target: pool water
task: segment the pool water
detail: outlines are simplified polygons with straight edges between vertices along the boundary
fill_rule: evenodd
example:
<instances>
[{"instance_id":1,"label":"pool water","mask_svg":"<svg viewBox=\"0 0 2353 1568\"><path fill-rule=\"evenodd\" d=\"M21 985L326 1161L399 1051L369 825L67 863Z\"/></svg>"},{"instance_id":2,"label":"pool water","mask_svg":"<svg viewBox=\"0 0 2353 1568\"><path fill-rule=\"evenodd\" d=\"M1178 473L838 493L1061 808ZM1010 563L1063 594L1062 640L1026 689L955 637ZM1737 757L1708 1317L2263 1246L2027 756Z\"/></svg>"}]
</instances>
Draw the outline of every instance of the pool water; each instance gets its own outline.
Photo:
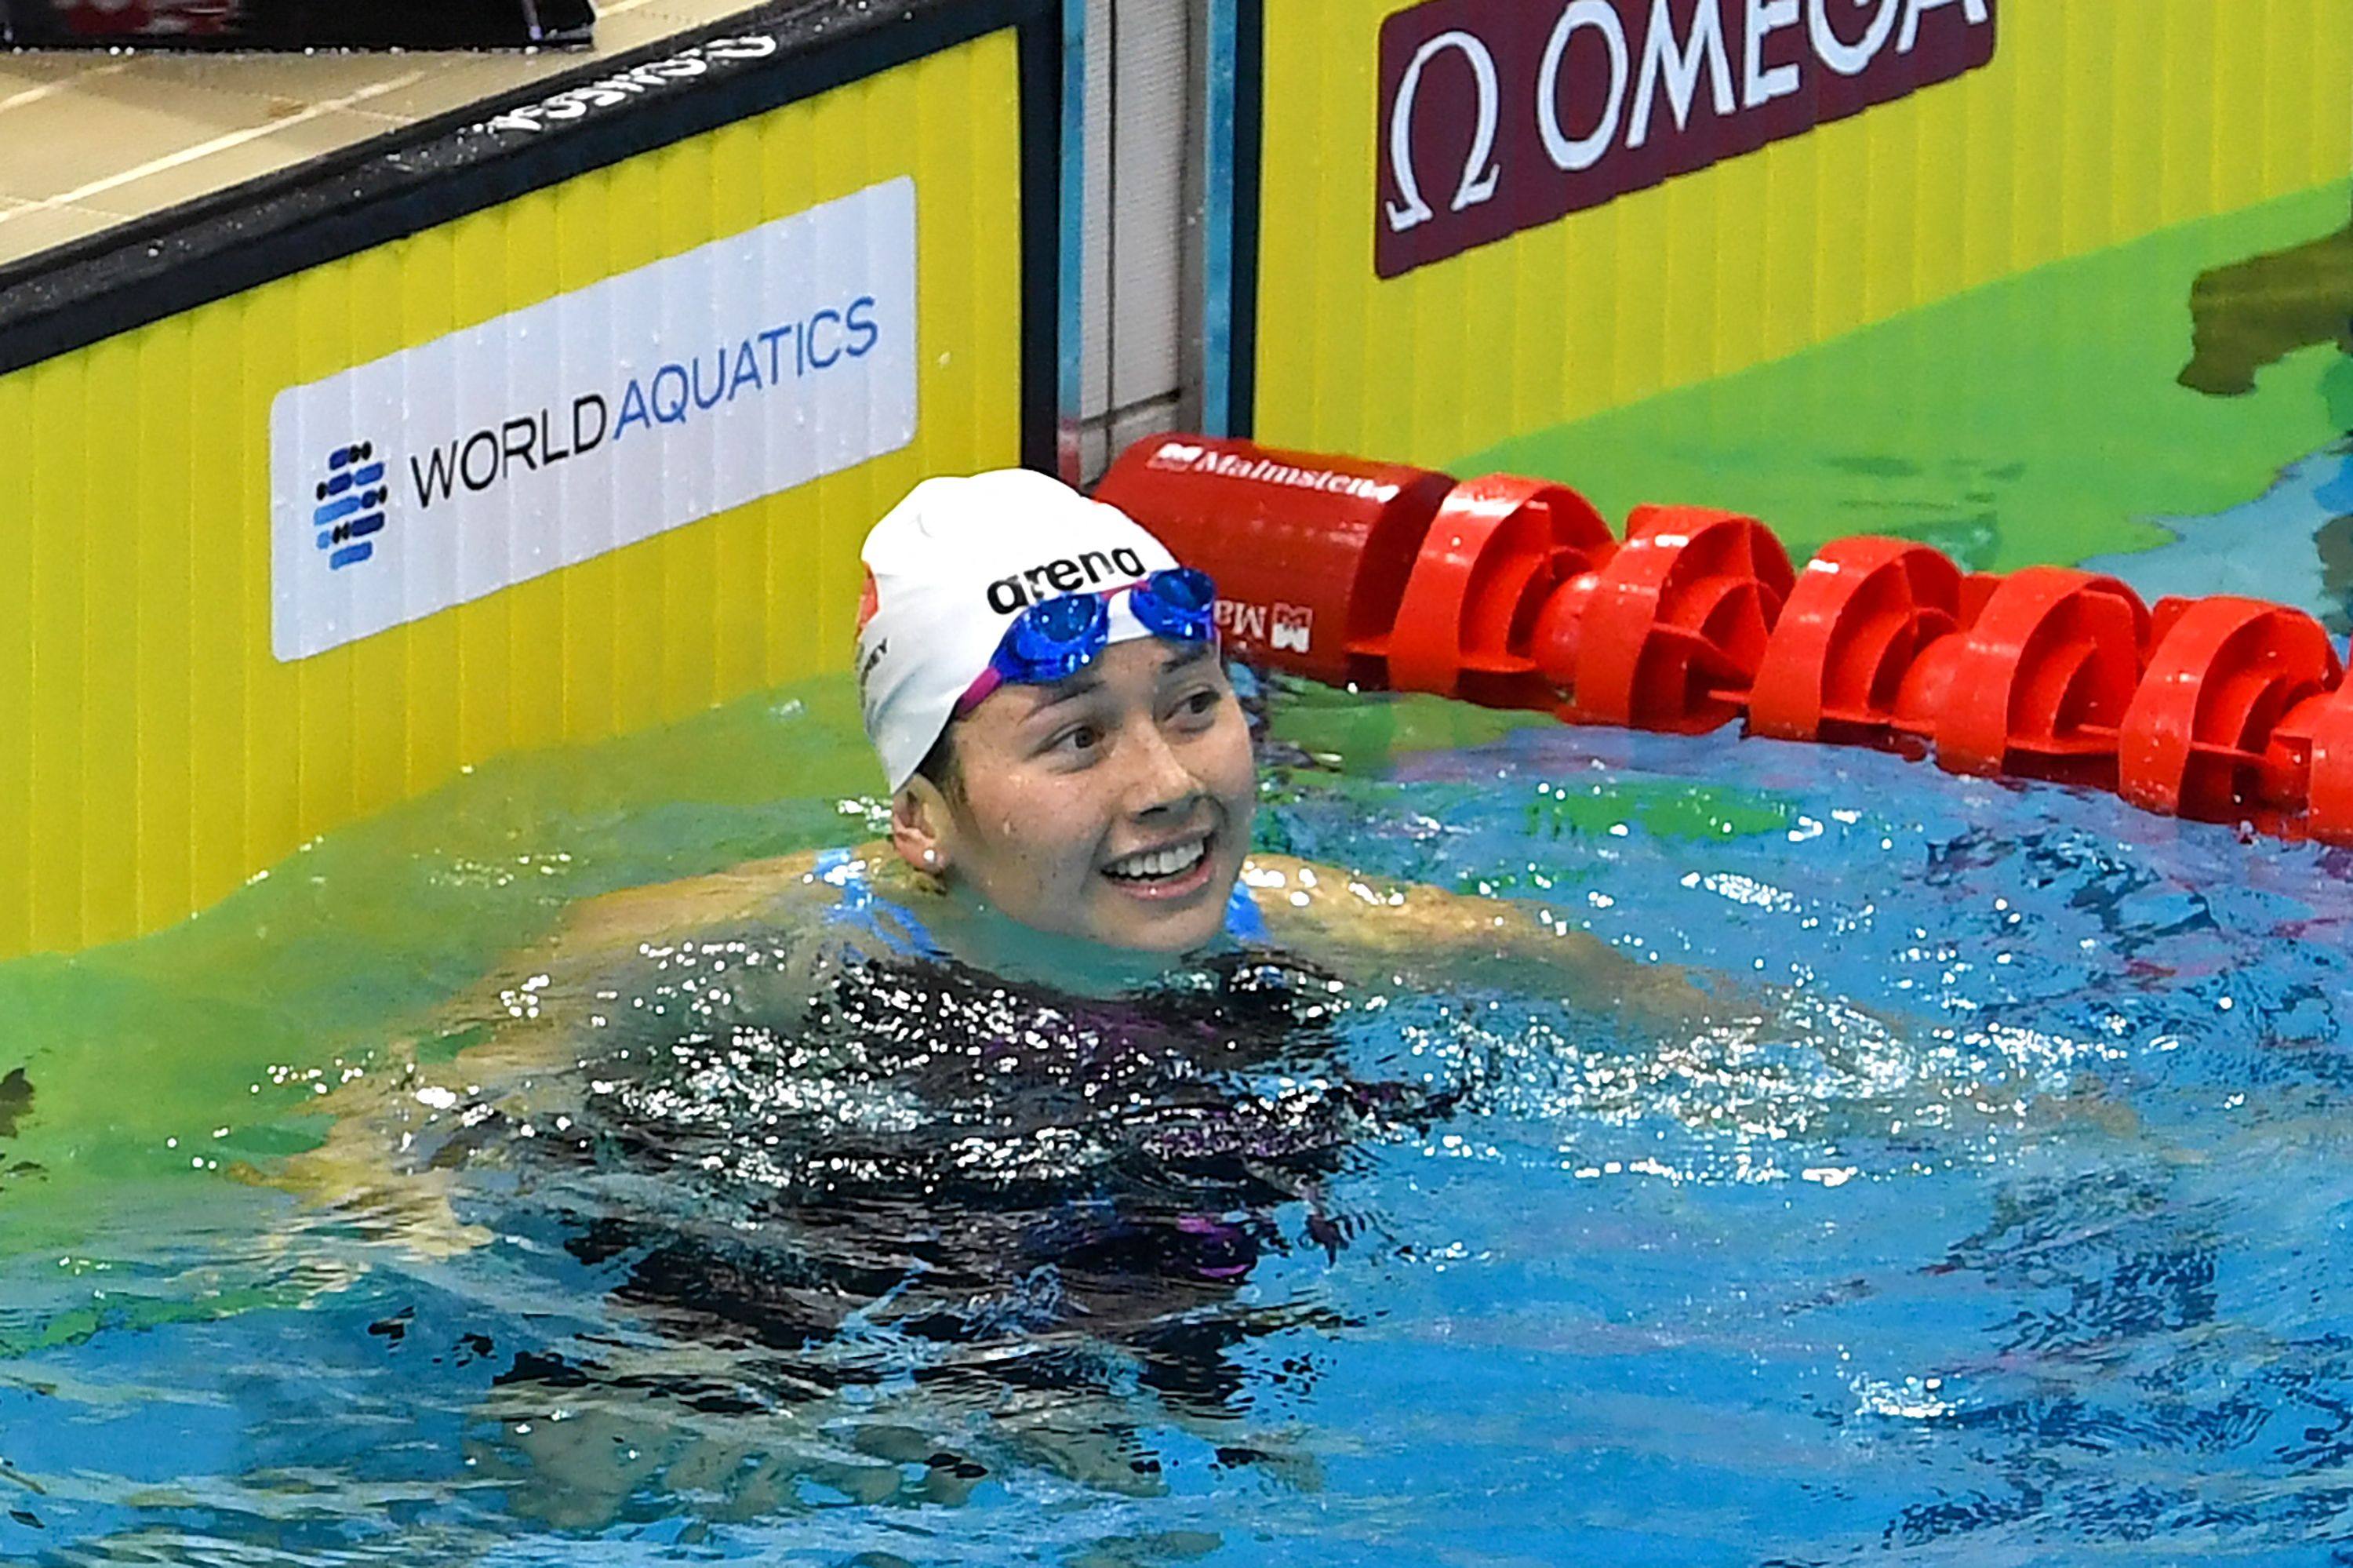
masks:
<instances>
[{"instance_id":1,"label":"pool water","mask_svg":"<svg viewBox=\"0 0 2353 1568\"><path fill-rule=\"evenodd\" d=\"M1961 779L1871 753L1583 731L1431 702L1284 689L1272 698L1261 847L1534 906L1641 961L1694 965L1734 1022L1689 1038L1646 1038L1531 970L1435 987L1349 984L1244 966L1127 1002L1091 1003L810 960L795 932L751 929L724 951L647 955L611 977L617 1023L578 1067L501 1062L497 1015L449 1007L596 893L866 836L879 813L846 684L827 682L739 705L665 734L487 767L433 797L318 843L186 927L119 949L0 966L0 1561L40 1563L1578 1563L1642 1564L2353 1560L2353 1293L2348 856L2143 816L2101 796ZM925 1047L976 1023L1023 1042L1000 1092ZM333 1203L301 1173L375 1138L392 1176ZM1094 1118L1075 1080L1113 1072Z\"/></svg>"}]
</instances>

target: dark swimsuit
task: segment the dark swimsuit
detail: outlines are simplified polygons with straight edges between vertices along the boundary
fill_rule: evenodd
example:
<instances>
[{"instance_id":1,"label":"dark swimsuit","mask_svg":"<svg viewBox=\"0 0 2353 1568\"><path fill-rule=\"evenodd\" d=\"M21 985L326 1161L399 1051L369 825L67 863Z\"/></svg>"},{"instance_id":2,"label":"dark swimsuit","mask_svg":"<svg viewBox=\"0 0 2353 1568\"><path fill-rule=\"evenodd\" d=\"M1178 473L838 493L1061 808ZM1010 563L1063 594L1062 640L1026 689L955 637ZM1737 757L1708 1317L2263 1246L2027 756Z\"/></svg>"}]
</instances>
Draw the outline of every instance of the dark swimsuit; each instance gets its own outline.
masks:
<instances>
[{"instance_id":1,"label":"dark swimsuit","mask_svg":"<svg viewBox=\"0 0 2353 1568\"><path fill-rule=\"evenodd\" d=\"M845 927L874 940L890 957L941 961L948 958L912 910L874 890L865 861L845 849L821 852L814 867L817 878L836 889L839 896L825 916L828 926ZM1214 1214L1186 1214L1176 1219L1176 1228L1196 1254L1189 1271L1205 1279L1234 1279L1247 1274L1258 1254L1256 1243L1245 1229ZM1238 880L1227 900L1223 933L1231 942L1259 945L1271 941L1263 916L1246 886Z\"/></svg>"}]
</instances>

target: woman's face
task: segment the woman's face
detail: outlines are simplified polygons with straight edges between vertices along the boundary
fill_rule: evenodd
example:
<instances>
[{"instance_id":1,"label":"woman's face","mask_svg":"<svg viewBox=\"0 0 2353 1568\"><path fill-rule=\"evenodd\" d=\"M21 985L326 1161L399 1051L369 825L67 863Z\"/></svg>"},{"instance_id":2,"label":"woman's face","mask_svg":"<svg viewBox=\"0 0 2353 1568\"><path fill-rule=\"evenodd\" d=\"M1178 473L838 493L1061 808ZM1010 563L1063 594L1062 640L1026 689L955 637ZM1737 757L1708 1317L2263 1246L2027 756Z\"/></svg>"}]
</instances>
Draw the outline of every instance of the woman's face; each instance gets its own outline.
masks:
<instances>
[{"instance_id":1,"label":"woman's face","mask_svg":"<svg viewBox=\"0 0 2353 1568\"><path fill-rule=\"evenodd\" d=\"M1113 644L1077 674L1050 685L1007 684L990 694L954 732L956 779L938 836L946 871L1007 916L1037 929L1133 949L1176 953L1201 946L1217 936L1249 842L1257 784L1247 726L1214 645L1145 638Z\"/></svg>"}]
</instances>

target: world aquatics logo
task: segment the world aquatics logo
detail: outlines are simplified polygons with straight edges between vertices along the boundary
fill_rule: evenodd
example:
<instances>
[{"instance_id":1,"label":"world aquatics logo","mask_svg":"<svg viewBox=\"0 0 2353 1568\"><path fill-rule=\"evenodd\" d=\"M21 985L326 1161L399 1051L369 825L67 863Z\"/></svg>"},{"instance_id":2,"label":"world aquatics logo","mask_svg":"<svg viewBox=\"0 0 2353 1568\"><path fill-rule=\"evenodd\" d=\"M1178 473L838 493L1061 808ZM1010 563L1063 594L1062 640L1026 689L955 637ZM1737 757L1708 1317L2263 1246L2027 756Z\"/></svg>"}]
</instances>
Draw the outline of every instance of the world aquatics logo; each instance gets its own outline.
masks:
<instances>
[{"instance_id":1,"label":"world aquatics logo","mask_svg":"<svg viewBox=\"0 0 2353 1568\"><path fill-rule=\"evenodd\" d=\"M369 559L375 546L371 537L385 526L384 505L388 496L385 463L374 459L372 441L363 441L336 449L327 459L327 476L315 486L317 504L313 515L317 549L328 552L330 569L341 569Z\"/></svg>"}]
</instances>

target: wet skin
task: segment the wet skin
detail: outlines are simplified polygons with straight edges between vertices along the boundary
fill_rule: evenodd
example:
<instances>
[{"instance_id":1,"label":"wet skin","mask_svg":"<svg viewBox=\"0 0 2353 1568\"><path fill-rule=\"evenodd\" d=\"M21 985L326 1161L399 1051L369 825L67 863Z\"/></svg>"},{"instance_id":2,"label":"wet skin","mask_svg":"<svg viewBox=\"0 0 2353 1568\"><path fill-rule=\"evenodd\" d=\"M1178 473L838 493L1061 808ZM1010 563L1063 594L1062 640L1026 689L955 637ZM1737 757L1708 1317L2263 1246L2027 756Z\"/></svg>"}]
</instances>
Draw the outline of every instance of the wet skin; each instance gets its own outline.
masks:
<instances>
[{"instance_id":1,"label":"wet skin","mask_svg":"<svg viewBox=\"0 0 2353 1568\"><path fill-rule=\"evenodd\" d=\"M1246 721L1213 645L1145 639L1113 645L1076 675L1050 685L1007 684L955 726L955 780L947 791L918 777L894 800L892 842L910 865L939 875L961 901L982 906L1029 931L1137 953L1179 954L1206 946L1222 928L1227 900L1243 864L1256 798L1256 775Z\"/></svg>"}]
</instances>

